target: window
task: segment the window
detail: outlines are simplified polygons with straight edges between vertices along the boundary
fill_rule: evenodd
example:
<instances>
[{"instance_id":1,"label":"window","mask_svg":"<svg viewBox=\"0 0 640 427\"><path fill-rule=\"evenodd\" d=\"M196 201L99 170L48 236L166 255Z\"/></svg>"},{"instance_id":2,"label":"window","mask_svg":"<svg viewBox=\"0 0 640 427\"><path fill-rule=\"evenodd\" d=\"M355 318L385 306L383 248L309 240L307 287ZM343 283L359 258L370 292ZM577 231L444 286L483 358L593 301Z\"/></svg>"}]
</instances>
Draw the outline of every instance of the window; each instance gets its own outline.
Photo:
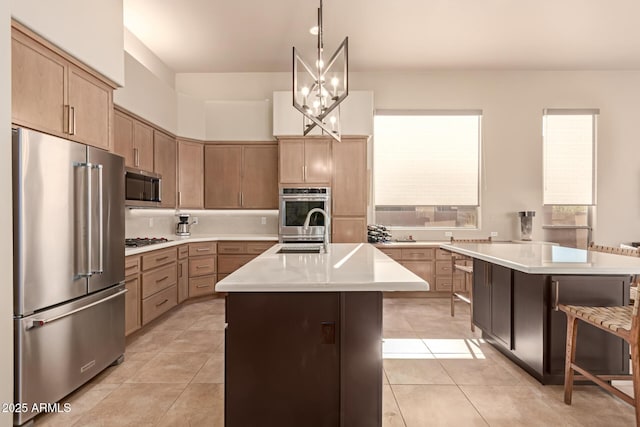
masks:
<instances>
[{"instance_id":1,"label":"window","mask_svg":"<svg viewBox=\"0 0 640 427\"><path fill-rule=\"evenodd\" d=\"M586 248L589 243L595 197L595 155L597 120L598 110L571 110L549 109L544 111L543 122L543 163L544 189L543 193L545 238L567 246Z\"/></svg>"},{"instance_id":2,"label":"window","mask_svg":"<svg viewBox=\"0 0 640 427\"><path fill-rule=\"evenodd\" d=\"M481 110L457 111L377 111L374 120L374 189L376 222L390 226L418 228L477 228L478 224Z\"/></svg>"}]
</instances>

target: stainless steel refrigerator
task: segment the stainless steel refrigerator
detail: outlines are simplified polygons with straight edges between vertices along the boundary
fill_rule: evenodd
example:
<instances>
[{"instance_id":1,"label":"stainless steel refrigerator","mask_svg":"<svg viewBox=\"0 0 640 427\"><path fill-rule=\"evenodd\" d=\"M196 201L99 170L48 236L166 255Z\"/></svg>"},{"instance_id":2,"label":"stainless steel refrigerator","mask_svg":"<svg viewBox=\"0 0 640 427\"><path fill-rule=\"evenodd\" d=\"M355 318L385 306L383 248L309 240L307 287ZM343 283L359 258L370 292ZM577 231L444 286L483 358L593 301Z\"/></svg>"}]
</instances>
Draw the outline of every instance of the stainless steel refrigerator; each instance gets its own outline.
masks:
<instances>
[{"instance_id":1,"label":"stainless steel refrigerator","mask_svg":"<svg viewBox=\"0 0 640 427\"><path fill-rule=\"evenodd\" d=\"M55 403L110 365L121 361L125 350L124 316L124 162L122 157L91 147L23 128L14 128L13 133L14 308L14 338L15 354L14 403L24 405L29 411L15 414L14 425L24 424L36 415L32 404Z\"/></svg>"}]
</instances>

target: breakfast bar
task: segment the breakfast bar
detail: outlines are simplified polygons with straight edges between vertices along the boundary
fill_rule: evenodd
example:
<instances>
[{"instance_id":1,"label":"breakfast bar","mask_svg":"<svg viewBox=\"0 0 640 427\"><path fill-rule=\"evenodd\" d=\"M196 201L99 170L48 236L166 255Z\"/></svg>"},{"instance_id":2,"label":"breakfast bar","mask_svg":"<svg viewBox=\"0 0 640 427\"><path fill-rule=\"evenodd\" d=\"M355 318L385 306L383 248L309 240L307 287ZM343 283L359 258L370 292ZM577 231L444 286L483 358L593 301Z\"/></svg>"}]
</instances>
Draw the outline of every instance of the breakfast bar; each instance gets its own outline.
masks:
<instances>
[{"instance_id":1,"label":"breakfast bar","mask_svg":"<svg viewBox=\"0 0 640 427\"><path fill-rule=\"evenodd\" d=\"M327 253L309 253L301 247L276 245L217 284L216 291L226 293L225 370L225 423L226 427L257 425L299 426L382 426L382 292L397 291L424 291L430 288L426 282L369 244L329 244Z\"/></svg>"},{"instance_id":2,"label":"breakfast bar","mask_svg":"<svg viewBox=\"0 0 640 427\"><path fill-rule=\"evenodd\" d=\"M505 243L466 244L441 244L442 249L471 257L473 261L473 323L482 330L483 338L544 384L562 384L564 379L566 324L565 314L556 310L558 303L589 306L619 306L629 304L629 291L632 275L640 274L640 258L609 254L540 243ZM577 360L579 364L599 374L622 375L629 373L629 349L624 341L589 325L581 325L578 333Z\"/></svg>"}]
</instances>

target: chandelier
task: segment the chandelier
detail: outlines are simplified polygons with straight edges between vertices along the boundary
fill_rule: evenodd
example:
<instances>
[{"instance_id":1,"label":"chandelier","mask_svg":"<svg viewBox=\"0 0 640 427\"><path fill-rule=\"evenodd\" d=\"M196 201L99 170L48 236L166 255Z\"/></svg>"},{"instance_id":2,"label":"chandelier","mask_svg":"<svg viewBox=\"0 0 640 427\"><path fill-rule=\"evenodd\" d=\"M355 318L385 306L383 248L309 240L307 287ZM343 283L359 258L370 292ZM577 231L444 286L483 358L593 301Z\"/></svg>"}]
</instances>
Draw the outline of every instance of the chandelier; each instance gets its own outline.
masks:
<instances>
[{"instance_id":1,"label":"chandelier","mask_svg":"<svg viewBox=\"0 0 640 427\"><path fill-rule=\"evenodd\" d=\"M293 106L303 114L303 135L308 135L316 126L339 142L341 137L340 114L340 103L348 96L348 36L344 39L328 61L325 61L323 53L323 37L322 0L320 0L320 6L317 11L317 26L312 28L310 32L317 36L317 54L314 66L309 66L302 58L295 47L293 47Z\"/></svg>"}]
</instances>

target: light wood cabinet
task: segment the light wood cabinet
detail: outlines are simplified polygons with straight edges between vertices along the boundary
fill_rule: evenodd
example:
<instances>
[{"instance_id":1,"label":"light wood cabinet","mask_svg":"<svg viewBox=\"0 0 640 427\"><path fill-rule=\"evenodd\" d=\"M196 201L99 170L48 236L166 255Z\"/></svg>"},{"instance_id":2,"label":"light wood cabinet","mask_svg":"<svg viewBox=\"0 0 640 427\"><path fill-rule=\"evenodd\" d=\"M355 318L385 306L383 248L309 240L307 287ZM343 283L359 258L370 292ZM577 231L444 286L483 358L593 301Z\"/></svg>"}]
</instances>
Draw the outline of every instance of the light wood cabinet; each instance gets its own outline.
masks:
<instances>
[{"instance_id":1,"label":"light wood cabinet","mask_svg":"<svg viewBox=\"0 0 640 427\"><path fill-rule=\"evenodd\" d=\"M329 137L323 138L287 139L279 139L279 164L280 184L317 184L330 185L331 179L331 147Z\"/></svg>"},{"instance_id":2,"label":"light wood cabinet","mask_svg":"<svg viewBox=\"0 0 640 427\"><path fill-rule=\"evenodd\" d=\"M278 184L277 180L278 150L276 145L272 144L264 145L207 145L204 150L205 162L205 177L204 181L205 193L205 207L214 209L225 208L269 209L277 209L278 199Z\"/></svg>"},{"instance_id":3,"label":"light wood cabinet","mask_svg":"<svg viewBox=\"0 0 640 427\"><path fill-rule=\"evenodd\" d=\"M332 243L350 243L367 242L367 236L366 217L333 217L332 222Z\"/></svg>"},{"instance_id":4,"label":"light wood cabinet","mask_svg":"<svg viewBox=\"0 0 640 427\"><path fill-rule=\"evenodd\" d=\"M368 190L367 179L367 137L357 138L343 137L341 142L332 141L332 163L333 167L332 182L332 216L333 220L332 241L338 243L355 243L367 241L366 231L367 217L367 194Z\"/></svg>"},{"instance_id":5,"label":"light wood cabinet","mask_svg":"<svg viewBox=\"0 0 640 427\"><path fill-rule=\"evenodd\" d=\"M341 142L333 142L332 150L333 176L332 190L333 216L356 216L366 217L367 211L367 138L361 138L353 139L344 137Z\"/></svg>"},{"instance_id":6,"label":"light wood cabinet","mask_svg":"<svg viewBox=\"0 0 640 427\"><path fill-rule=\"evenodd\" d=\"M177 305L178 301L177 280L177 251L176 247L172 247L144 253L140 256L141 262L140 286L141 306L141 315L142 325L145 325Z\"/></svg>"},{"instance_id":7,"label":"light wood cabinet","mask_svg":"<svg viewBox=\"0 0 640 427\"><path fill-rule=\"evenodd\" d=\"M153 128L126 114L120 111L116 110L114 114L114 151L124 157L126 166L147 171L154 171L154 151Z\"/></svg>"},{"instance_id":8,"label":"light wood cabinet","mask_svg":"<svg viewBox=\"0 0 640 427\"><path fill-rule=\"evenodd\" d=\"M188 283L188 294L189 298L206 295L213 295L215 292L216 274L216 260L217 244L214 242L189 243L188 276L189 276Z\"/></svg>"},{"instance_id":9,"label":"light wood cabinet","mask_svg":"<svg viewBox=\"0 0 640 427\"><path fill-rule=\"evenodd\" d=\"M178 208L203 208L204 204L204 197L203 186L204 180L203 176L204 168L204 158L203 144L197 142L182 140L178 140Z\"/></svg>"},{"instance_id":10,"label":"light wood cabinet","mask_svg":"<svg viewBox=\"0 0 640 427\"><path fill-rule=\"evenodd\" d=\"M141 308L140 279L139 275L140 269L140 256L134 255L125 258L125 285L127 292L125 295L125 335L128 335L141 328L141 318L140 314Z\"/></svg>"},{"instance_id":11,"label":"light wood cabinet","mask_svg":"<svg viewBox=\"0 0 640 427\"><path fill-rule=\"evenodd\" d=\"M188 267L188 245L182 245L178 247L178 258L177 265L178 269L177 273L178 287L177 291L178 293L178 304L182 302L188 298L189 294Z\"/></svg>"},{"instance_id":12,"label":"light wood cabinet","mask_svg":"<svg viewBox=\"0 0 640 427\"><path fill-rule=\"evenodd\" d=\"M27 127L47 133L107 150L112 149L113 95L113 85L95 75L80 67L78 62L52 45L17 23L12 22L12 94L12 122L18 125Z\"/></svg>"},{"instance_id":13,"label":"light wood cabinet","mask_svg":"<svg viewBox=\"0 0 640 427\"><path fill-rule=\"evenodd\" d=\"M176 142L174 138L154 129L153 134L153 155L154 171L162 176L161 201L160 207L172 208L176 207L176 171L177 167L176 156Z\"/></svg>"},{"instance_id":14,"label":"light wood cabinet","mask_svg":"<svg viewBox=\"0 0 640 427\"><path fill-rule=\"evenodd\" d=\"M219 279L235 271L255 258L260 254L273 246L277 242L265 241L234 241L230 242L218 242L218 263L217 270Z\"/></svg>"}]
</instances>

